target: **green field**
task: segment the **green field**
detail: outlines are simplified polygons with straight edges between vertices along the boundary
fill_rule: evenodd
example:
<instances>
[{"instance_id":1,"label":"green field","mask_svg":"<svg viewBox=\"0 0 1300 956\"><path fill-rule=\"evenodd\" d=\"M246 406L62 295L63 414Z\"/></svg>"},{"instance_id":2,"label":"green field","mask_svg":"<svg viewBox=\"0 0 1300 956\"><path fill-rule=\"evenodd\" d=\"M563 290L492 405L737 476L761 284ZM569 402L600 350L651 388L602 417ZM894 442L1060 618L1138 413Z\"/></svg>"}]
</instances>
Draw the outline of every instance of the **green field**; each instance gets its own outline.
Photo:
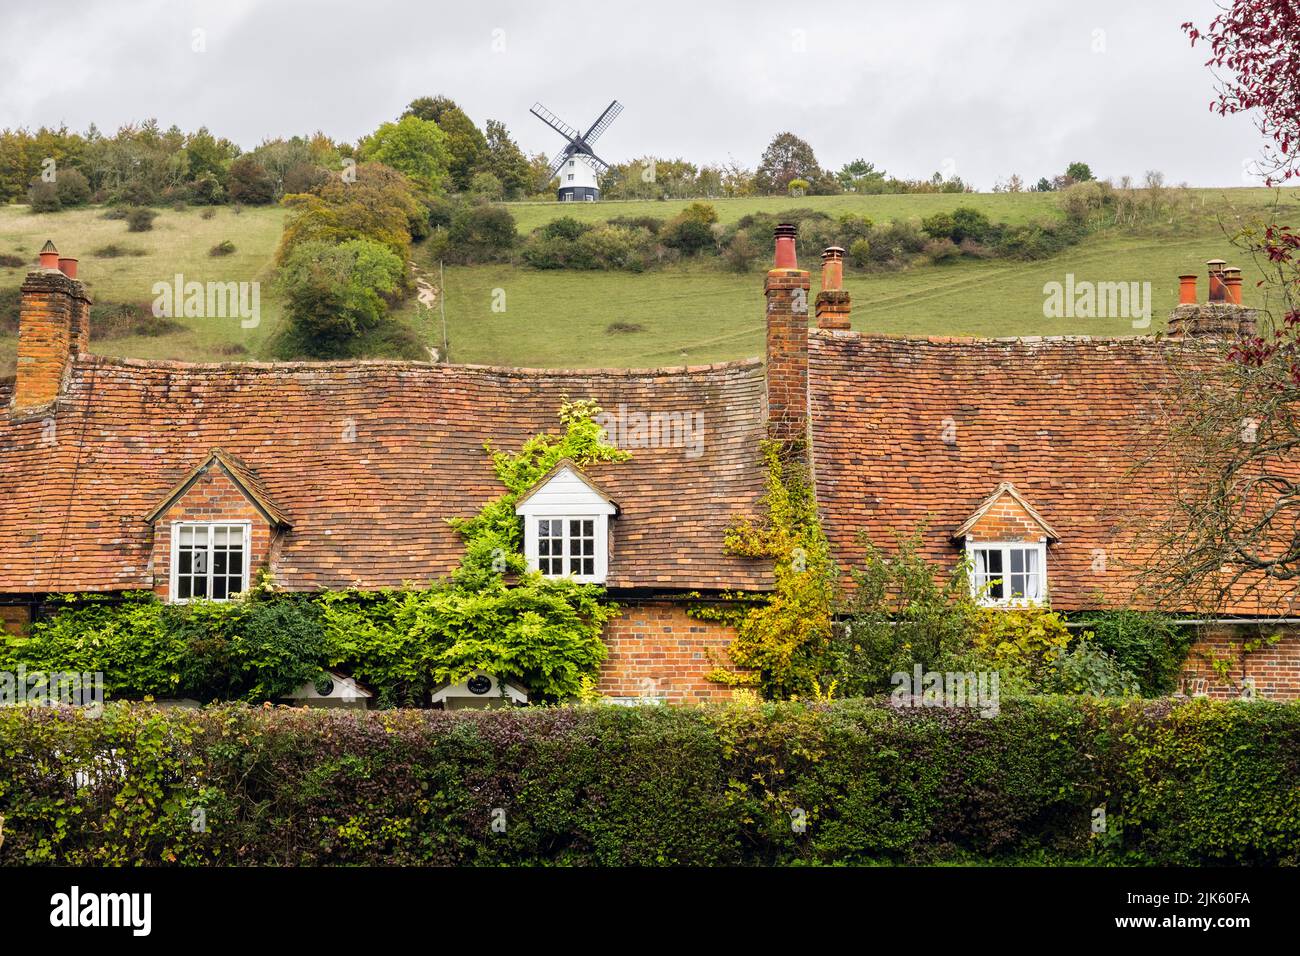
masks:
<instances>
[{"instance_id":1,"label":"green field","mask_svg":"<svg viewBox=\"0 0 1300 956\"><path fill-rule=\"evenodd\" d=\"M762 272L738 276L703 261L639 274L565 271L543 272L512 265L446 267L446 314L453 362L540 366L650 366L719 361L762 353ZM845 283L854 296L854 328L887 334L999 336L1061 334L1123 335L1137 332L1126 319L1056 319L1043 316L1044 284L1073 274L1076 280L1152 282L1153 329L1160 329L1177 296L1177 276L1183 272L1203 273L1206 258L1235 258L1213 211L1222 203L1260 208L1273 198L1269 190L1195 190L1196 225L1162 227L1170 236L1107 235L1094 237L1052 259L1037 262L973 261L873 274L849 272ZM149 302L153 284L183 272L185 279L262 282L261 324L246 331L236 319L189 319L184 330L163 336L96 339L94 349L104 354L203 361L268 357L281 312L271 281L273 255L285 215L281 209L218 207L210 220L195 209L161 211L151 232L129 233L123 220L104 220L100 208L32 216L24 206L0 207L0 254L16 254L30 262L46 238L81 260L81 274L98 302ZM754 211L777 212L797 206L867 215L879 222L897 217L916 218L968 204L998 220L1022 222L1055 214L1057 196L1031 193L743 199L715 202L724 223ZM687 203L644 202L584 204L510 204L521 234L563 213L594 221L620 215L669 216ZM442 341L439 317L410 300L395 315L429 346ZM12 371L15 337L0 334L0 373ZM18 286L26 269L0 267L0 288ZM237 246L234 255L213 259L207 250L227 238ZM1256 305L1255 274L1249 262L1239 262L1246 270L1245 296ZM141 254L105 258L95 252L112 243ZM639 330L611 331L616 322ZM1294 196L1287 196L1288 208L1300 211Z\"/></svg>"}]
</instances>

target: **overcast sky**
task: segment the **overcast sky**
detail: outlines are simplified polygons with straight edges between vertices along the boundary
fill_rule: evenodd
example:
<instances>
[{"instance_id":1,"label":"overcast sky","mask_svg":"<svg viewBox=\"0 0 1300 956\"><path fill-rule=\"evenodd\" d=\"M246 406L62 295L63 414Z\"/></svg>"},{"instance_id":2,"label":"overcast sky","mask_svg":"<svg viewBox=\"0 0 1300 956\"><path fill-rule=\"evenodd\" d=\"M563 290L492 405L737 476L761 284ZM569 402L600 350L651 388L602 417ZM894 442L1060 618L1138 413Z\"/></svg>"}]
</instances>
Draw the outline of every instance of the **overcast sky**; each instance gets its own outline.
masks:
<instances>
[{"instance_id":1,"label":"overcast sky","mask_svg":"<svg viewBox=\"0 0 1300 956\"><path fill-rule=\"evenodd\" d=\"M1190 49L1179 23L1212 18L1215 0L858 0L854 2L598 2L381 0L61 0L57 3L0 0L0 127L95 123L105 131L149 117L190 130L202 125L249 148L267 137L320 130L351 141L396 115L415 96L440 93L454 98L477 122L502 118L526 151L553 154L560 140L526 111L538 99L570 124L585 128L614 97L627 108L600 142L599 154L611 162L652 154L701 162L736 159L752 168L772 135L788 129L812 142L822 165L834 168L859 155L896 176L954 172L983 190L1014 172L1031 182L1083 159L1103 178L1160 169L1170 182L1209 186L1245 185L1262 140L1247 117L1221 118L1207 109L1214 87L1204 48Z\"/></svg>"}]
</instances>

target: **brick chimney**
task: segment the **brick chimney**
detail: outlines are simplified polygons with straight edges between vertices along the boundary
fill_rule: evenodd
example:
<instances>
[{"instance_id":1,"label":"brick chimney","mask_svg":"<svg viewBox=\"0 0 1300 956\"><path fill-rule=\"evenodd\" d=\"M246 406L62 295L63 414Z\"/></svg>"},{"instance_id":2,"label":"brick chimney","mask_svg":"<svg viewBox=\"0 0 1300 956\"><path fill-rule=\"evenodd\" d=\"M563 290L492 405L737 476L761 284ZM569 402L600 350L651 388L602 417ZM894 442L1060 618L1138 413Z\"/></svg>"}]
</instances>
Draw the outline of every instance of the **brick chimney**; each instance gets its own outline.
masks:
<instances>
[{"instance_id":1,"label":"brick chimney","mask_svg":"<svg viewBox=\"0 0 1300 956\"><path fill-rule=\"evenodd\" d=\"M90 301L81 282L76 279L77 260L69 257L61 258L52 242L48 241L39 253L39 267L28 274L21 288L21 303L15 386L10 410L15 416L42 412L57 399L73 358L88 351Z\"/></svg>"},{"instance_id":2,"label":"brick chimney","mask_svg":"<svg viewBox=\"0 0 1300 956\"><path fill-rule=\"evenodd\" d=\"M1241 269L1227 266L1225 260L1215 259L1207 263L1209 283L1209 301L1204 303L1197 302L1195 276L1180 276L1180 303L1171 313L1168 325L1168 333L1171 338L1227 339L1242 336L1252 337L1257 335L1257 310L1242 306Z\"/></svg>"},{"instance_id":3,"label":"brick chimney","mask_svg":"<svg viewBox=\"0 0 1300 956\"><path fill-rule=\"evenodd\" d=\"M806 440L808 423L808 300L810 288L810 272L798 269L795 249L796 227L783 223L775 228L775 267L768 272L765 281L766 311L766 385L768 438L785 442L800 442Z\"/></svg>"},{"instance_id":4,"label":"brick chimney","mask_svg":"<svg viewBox=\"0 0 1300 956\"><path fill-rule=\"evenodd\" d=\"M816 298L815 307L818 328L828 330L847 330L851 328L851 302L849 293L843 287L843 266L844 248L833 246L825 249L822 254L823 265L821 289Z\"/></svg>"}]
</instances>

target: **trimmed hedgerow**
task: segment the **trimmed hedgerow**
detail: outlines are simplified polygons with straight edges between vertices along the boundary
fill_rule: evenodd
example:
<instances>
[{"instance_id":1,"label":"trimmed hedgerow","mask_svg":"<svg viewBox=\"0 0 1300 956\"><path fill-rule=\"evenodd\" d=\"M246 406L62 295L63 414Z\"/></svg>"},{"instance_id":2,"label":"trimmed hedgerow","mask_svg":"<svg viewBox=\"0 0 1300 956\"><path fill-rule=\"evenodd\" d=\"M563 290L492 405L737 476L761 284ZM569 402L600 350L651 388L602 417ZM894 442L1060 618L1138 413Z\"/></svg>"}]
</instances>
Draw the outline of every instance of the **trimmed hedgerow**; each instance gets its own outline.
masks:
<instances>
[{"instance_id":1,"label":"trimmed hedgerow","mask_svg":"<svg viewBox=\"0 0 1300 956\"><path fill-rule=\"evenodd\" d=\"M988 861L1271 864L1300 863L1300 705L1269 702L1158 702L1039 698L1005 703L998 718L934 709L903 710L872 701L727 707L720 709L582 707L446 713L408 710L356 713L224 705L195 712L110 704L99 719L81 711L0 708L0 864L748 864ZM1106 832L1091 833L1096 807L1106 807Z\"/></svg>"}]
</instances>

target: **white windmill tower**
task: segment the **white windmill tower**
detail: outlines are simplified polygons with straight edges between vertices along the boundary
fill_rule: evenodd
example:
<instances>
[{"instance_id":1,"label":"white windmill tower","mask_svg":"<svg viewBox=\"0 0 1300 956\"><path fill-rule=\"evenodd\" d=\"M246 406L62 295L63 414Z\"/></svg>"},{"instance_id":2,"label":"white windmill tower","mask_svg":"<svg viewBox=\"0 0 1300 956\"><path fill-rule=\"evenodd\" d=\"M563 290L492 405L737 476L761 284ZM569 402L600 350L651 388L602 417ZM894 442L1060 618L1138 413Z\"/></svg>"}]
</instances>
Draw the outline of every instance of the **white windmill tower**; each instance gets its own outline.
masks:
<instances>
[{"instance_id":1,"label":"white windmill tower","mask_svg":"<svg viewBox=\"0 0 1300 956\"><path fill-rule=\"evenodd\" d=\"M538 102L529 111L566 138L567 143L551 164L550 179L559 176L558 201L597 201L600 193L598 177L610 166L593 153L590 144L606 130L624 108L618 101L613 101L584 134L566 124Z\"/></svg>"}]
</instances>

